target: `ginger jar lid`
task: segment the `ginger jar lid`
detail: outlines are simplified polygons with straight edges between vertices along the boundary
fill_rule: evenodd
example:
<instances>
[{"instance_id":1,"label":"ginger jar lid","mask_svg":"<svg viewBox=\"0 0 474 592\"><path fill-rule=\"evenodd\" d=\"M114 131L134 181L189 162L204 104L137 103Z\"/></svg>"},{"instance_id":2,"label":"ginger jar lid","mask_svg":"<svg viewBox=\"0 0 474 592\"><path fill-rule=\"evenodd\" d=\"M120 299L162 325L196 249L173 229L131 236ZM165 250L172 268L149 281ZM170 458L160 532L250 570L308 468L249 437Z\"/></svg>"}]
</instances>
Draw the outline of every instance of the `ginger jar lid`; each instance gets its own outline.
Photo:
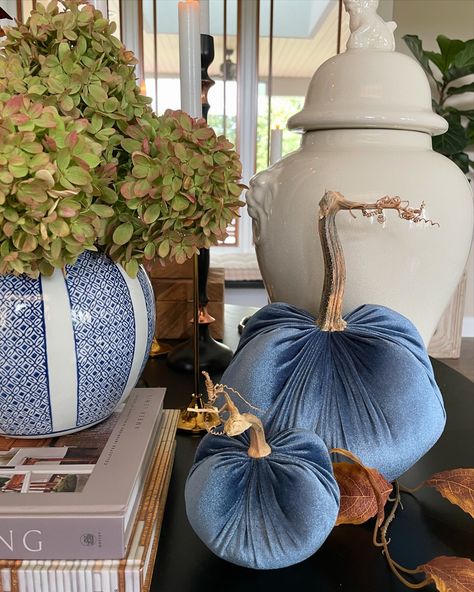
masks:
<instances>
[{"instance_id":1,"label":"ginger jar lid","mask_svg":"<svg viewBox=\"0 0 474 592\"><path fill-rule=\"evenodd\" d=\"M347 44L347 51L324 62L314 74L307 93L303 110L288 119L288 128L301 132L322 129L359 128L378 128L420 131L435 135L443 134L448 128L448 124L444 118L433 112L430 86L427 78L421 67L412 57L396 52L393 32L397 25L393 22L385 22L377 13L378 0L343 0L349 14L351 34Z\"/></svg>"}]
</instances>

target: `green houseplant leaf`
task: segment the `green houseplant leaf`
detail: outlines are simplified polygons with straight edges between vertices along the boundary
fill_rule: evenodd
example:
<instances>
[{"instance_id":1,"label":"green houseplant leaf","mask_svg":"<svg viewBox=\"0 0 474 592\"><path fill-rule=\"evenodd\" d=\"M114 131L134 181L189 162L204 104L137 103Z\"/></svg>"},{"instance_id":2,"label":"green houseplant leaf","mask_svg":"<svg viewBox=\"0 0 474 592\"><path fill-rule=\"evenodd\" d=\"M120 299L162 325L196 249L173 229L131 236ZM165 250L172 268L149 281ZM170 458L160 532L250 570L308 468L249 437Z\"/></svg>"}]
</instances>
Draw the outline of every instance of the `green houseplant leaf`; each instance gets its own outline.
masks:
<instances>
[{"instance_id":1,"label":"green houseplant leaf","mask_svg":"<svg viewBox=\"0 0 474 592\"><path fill-rule=\"evenodd\" d=\"M403 38L417 60L426 72L436 84L437 96L433 96L433 109L446 119L449 125L448 131L444 135L432 137L433 149L451 159L464 173L468 173L472 164L465 150L474 142L474 134L472 134L472 122L471 111L462 111L446 103L450 97L474 91L474 83L454 85L451 83L474 72L474 40L464 41L449 38L443 35L437 36L437 42L441 53L423 50L421 40L415 35L405 35ZM429 63L435 64L437 70L435 75Z\"/></svg>"},{"instance_id":2,"label":"green houseplant leaf","mask_svg":"<svg viewBox=\"0 0 474 592\"><path fill-rule=\"evenodd\" d=\"M442 58L443 67L439 69L443 72L449 68L454 61L456 57L465 47L466 43L460 40L453 40L443 35L439 35L437 38L437 42L440 49ZM435 52L429 52L430 54Z\"/></svg>"},{"instance_id":3,"label":"green houseplant leaf","mask_svg":"<svg viewBox=\"0 0 474 592\"><path fill-rule=\"evenodd\" d=\"M468 84L456 87L450 86L447 90L448 97L456 94L462 94L465 92L474 92L474 82Z\"/></svg>"},{"instance_id":4,"label":"green houseplant leaf","mask_svg":"<svg viewBox=\"0 0 474 592\"><path fill-rule=\"evenodd\" d=\"M453 61L455 66L460 69L465 68L470 68L474 67L474 40L469 40L471 41L466 42L462 50L458 52Z\"/></svg>"},{"instance_id":5,"label":"green houseplant leaf","mask_svg":"<svg viewBox=\"0 0 474 592\"><path fill-rule=\"evenodd\" d=\"M454 114L447 114L445 117L450 125L447 132L439 136L434 136L432 140L434 149L438 152L447 156L451 156L463 150L467 143L466 132L465 128L460 122L458 117Z\"/></svg>"},{"instance_id":6,"label":"green houseplant leaf","mask_svg":"<svg viewBox=\"0 0 474 592\"><path fill-rule=\"evenodd\" d=\"M403 38L405 42L417 60L429 76L434 79L434 76L429 63L429 59L422 47L422 42L417 35L405 35Z\"/></svg>"}]
</instances>

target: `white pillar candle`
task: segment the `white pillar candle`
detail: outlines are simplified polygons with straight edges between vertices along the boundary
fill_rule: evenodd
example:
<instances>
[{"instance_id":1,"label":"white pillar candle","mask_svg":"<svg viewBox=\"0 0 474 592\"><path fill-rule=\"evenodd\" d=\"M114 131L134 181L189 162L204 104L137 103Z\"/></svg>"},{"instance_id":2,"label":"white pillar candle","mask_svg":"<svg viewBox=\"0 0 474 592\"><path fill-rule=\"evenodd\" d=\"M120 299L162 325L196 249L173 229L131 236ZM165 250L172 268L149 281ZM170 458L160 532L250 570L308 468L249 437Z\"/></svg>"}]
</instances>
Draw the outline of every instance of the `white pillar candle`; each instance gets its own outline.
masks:
<instances>
[{"instance_id":1,"label":"white pillar candle","mask_svg":"<svg viewBox=\"0 0 474 592\"><path fill-rule=\"evenodd\" d=\"M178 2L179 20L179 46L180 70L181 109L194 118L202 116L201 98L200 41L200 19L199 2L195 0L187 0L187 2Z\"/></svg>"},{"instance_id":2,"label":"white pillar candle","mask_svg":"<svg viewBox=\"0 0 474 592\"><path fill-rule=\"evenodd\" d=\"M270 146L270 165L272 165L276 162L281 159L282 155L282 140L283 130L279 128L271 129Z\"/></svg>"},{"instance_id":3,"label":"white pillar candle","mask_svg":"<svg viewBox=\"0 0 474 592\"><path fill-rule=\"evenodd\" d=\"M200 16L200 33L210 35L210 28L209 5L209 0L199 0Z\"/></svg>"}]
</instances>

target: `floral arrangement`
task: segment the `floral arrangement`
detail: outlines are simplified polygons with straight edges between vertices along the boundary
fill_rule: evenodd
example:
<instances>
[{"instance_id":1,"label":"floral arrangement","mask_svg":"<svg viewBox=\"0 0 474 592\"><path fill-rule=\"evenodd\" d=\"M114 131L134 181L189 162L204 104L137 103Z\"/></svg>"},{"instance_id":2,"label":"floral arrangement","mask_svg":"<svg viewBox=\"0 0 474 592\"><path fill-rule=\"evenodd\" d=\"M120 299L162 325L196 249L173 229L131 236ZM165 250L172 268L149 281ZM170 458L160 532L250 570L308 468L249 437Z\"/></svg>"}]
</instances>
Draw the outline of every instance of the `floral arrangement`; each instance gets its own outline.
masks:
<instances>
[{"instance_id":1,"label":"floral arrangement","mask_svg":"<svg viewBox=\"0 0 474 592\"><path fill-rule=\"evenodd\" d=\"M141 95L135 76L135 58L114 35L115 25L103 17L100 11L80 0L52 0L46 8L39 3L25 24L6 29L0 52L0 227L3 231L0 240L0 273L26 274L33 277L52 274L54 269L73 264L82 252L101 248L134 278L141 263L160 257L182 262L202 247L209 247L225 237L227 225L243 204L238 198L243 187L240 183L241 165L232 145L223 137L217 137L203 119L194 120L184 113L169 111L159 118L149 109L150 99Z\"/></svg>"}]
</instances>

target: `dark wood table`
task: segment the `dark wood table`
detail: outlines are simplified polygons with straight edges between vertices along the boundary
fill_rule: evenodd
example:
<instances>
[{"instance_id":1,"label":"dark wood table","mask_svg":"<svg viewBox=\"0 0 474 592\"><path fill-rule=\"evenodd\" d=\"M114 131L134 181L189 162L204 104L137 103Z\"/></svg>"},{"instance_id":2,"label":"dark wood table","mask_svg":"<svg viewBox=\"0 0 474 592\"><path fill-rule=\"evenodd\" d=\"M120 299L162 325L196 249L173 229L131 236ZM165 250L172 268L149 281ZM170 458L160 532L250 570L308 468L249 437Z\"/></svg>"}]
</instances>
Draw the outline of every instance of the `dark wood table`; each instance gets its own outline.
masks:
<instances>
[{"instance_id":1,"label":"dark wood table","mask_svg":"<svg viewBox=\"0 0 474 592\"><path fill-rule=\"evenodd\" d=\"M235 566L214 556L195 535L186 518L184 499L184 484L200 438L178 433L175 465L173 469L152 586L152 592L208 592L219 589L223 592L303 591L320 592L336 591L359 592L395 592L407 590L391 573L380 550L372 545L373 521L359 526L343 526L335 528L316 554L302 563L285 569L272 571L256 571ZM398 563L407 567L414 567L440 555L454 555L474 558L474 522L469 516L431 489L424 488L415 495L402 494L403 509L399 508L389 533L391 554ZM436 377L444 398L448 419L444 434L430 452L399 480L410 487L416 485L437 471L460 467L474 467L474 383L439 361L433 360ZM192 376L178 373L168 368L164 358L149 360L140 386L167 386L165 406L169 408L182 407L188 403L193 387ZM225 342L234 349L238 342L237 326L240 319L252 309L226 304L225 319ZM426 590L435 590L431 585Z\"/></svg>"}]
</instances>

